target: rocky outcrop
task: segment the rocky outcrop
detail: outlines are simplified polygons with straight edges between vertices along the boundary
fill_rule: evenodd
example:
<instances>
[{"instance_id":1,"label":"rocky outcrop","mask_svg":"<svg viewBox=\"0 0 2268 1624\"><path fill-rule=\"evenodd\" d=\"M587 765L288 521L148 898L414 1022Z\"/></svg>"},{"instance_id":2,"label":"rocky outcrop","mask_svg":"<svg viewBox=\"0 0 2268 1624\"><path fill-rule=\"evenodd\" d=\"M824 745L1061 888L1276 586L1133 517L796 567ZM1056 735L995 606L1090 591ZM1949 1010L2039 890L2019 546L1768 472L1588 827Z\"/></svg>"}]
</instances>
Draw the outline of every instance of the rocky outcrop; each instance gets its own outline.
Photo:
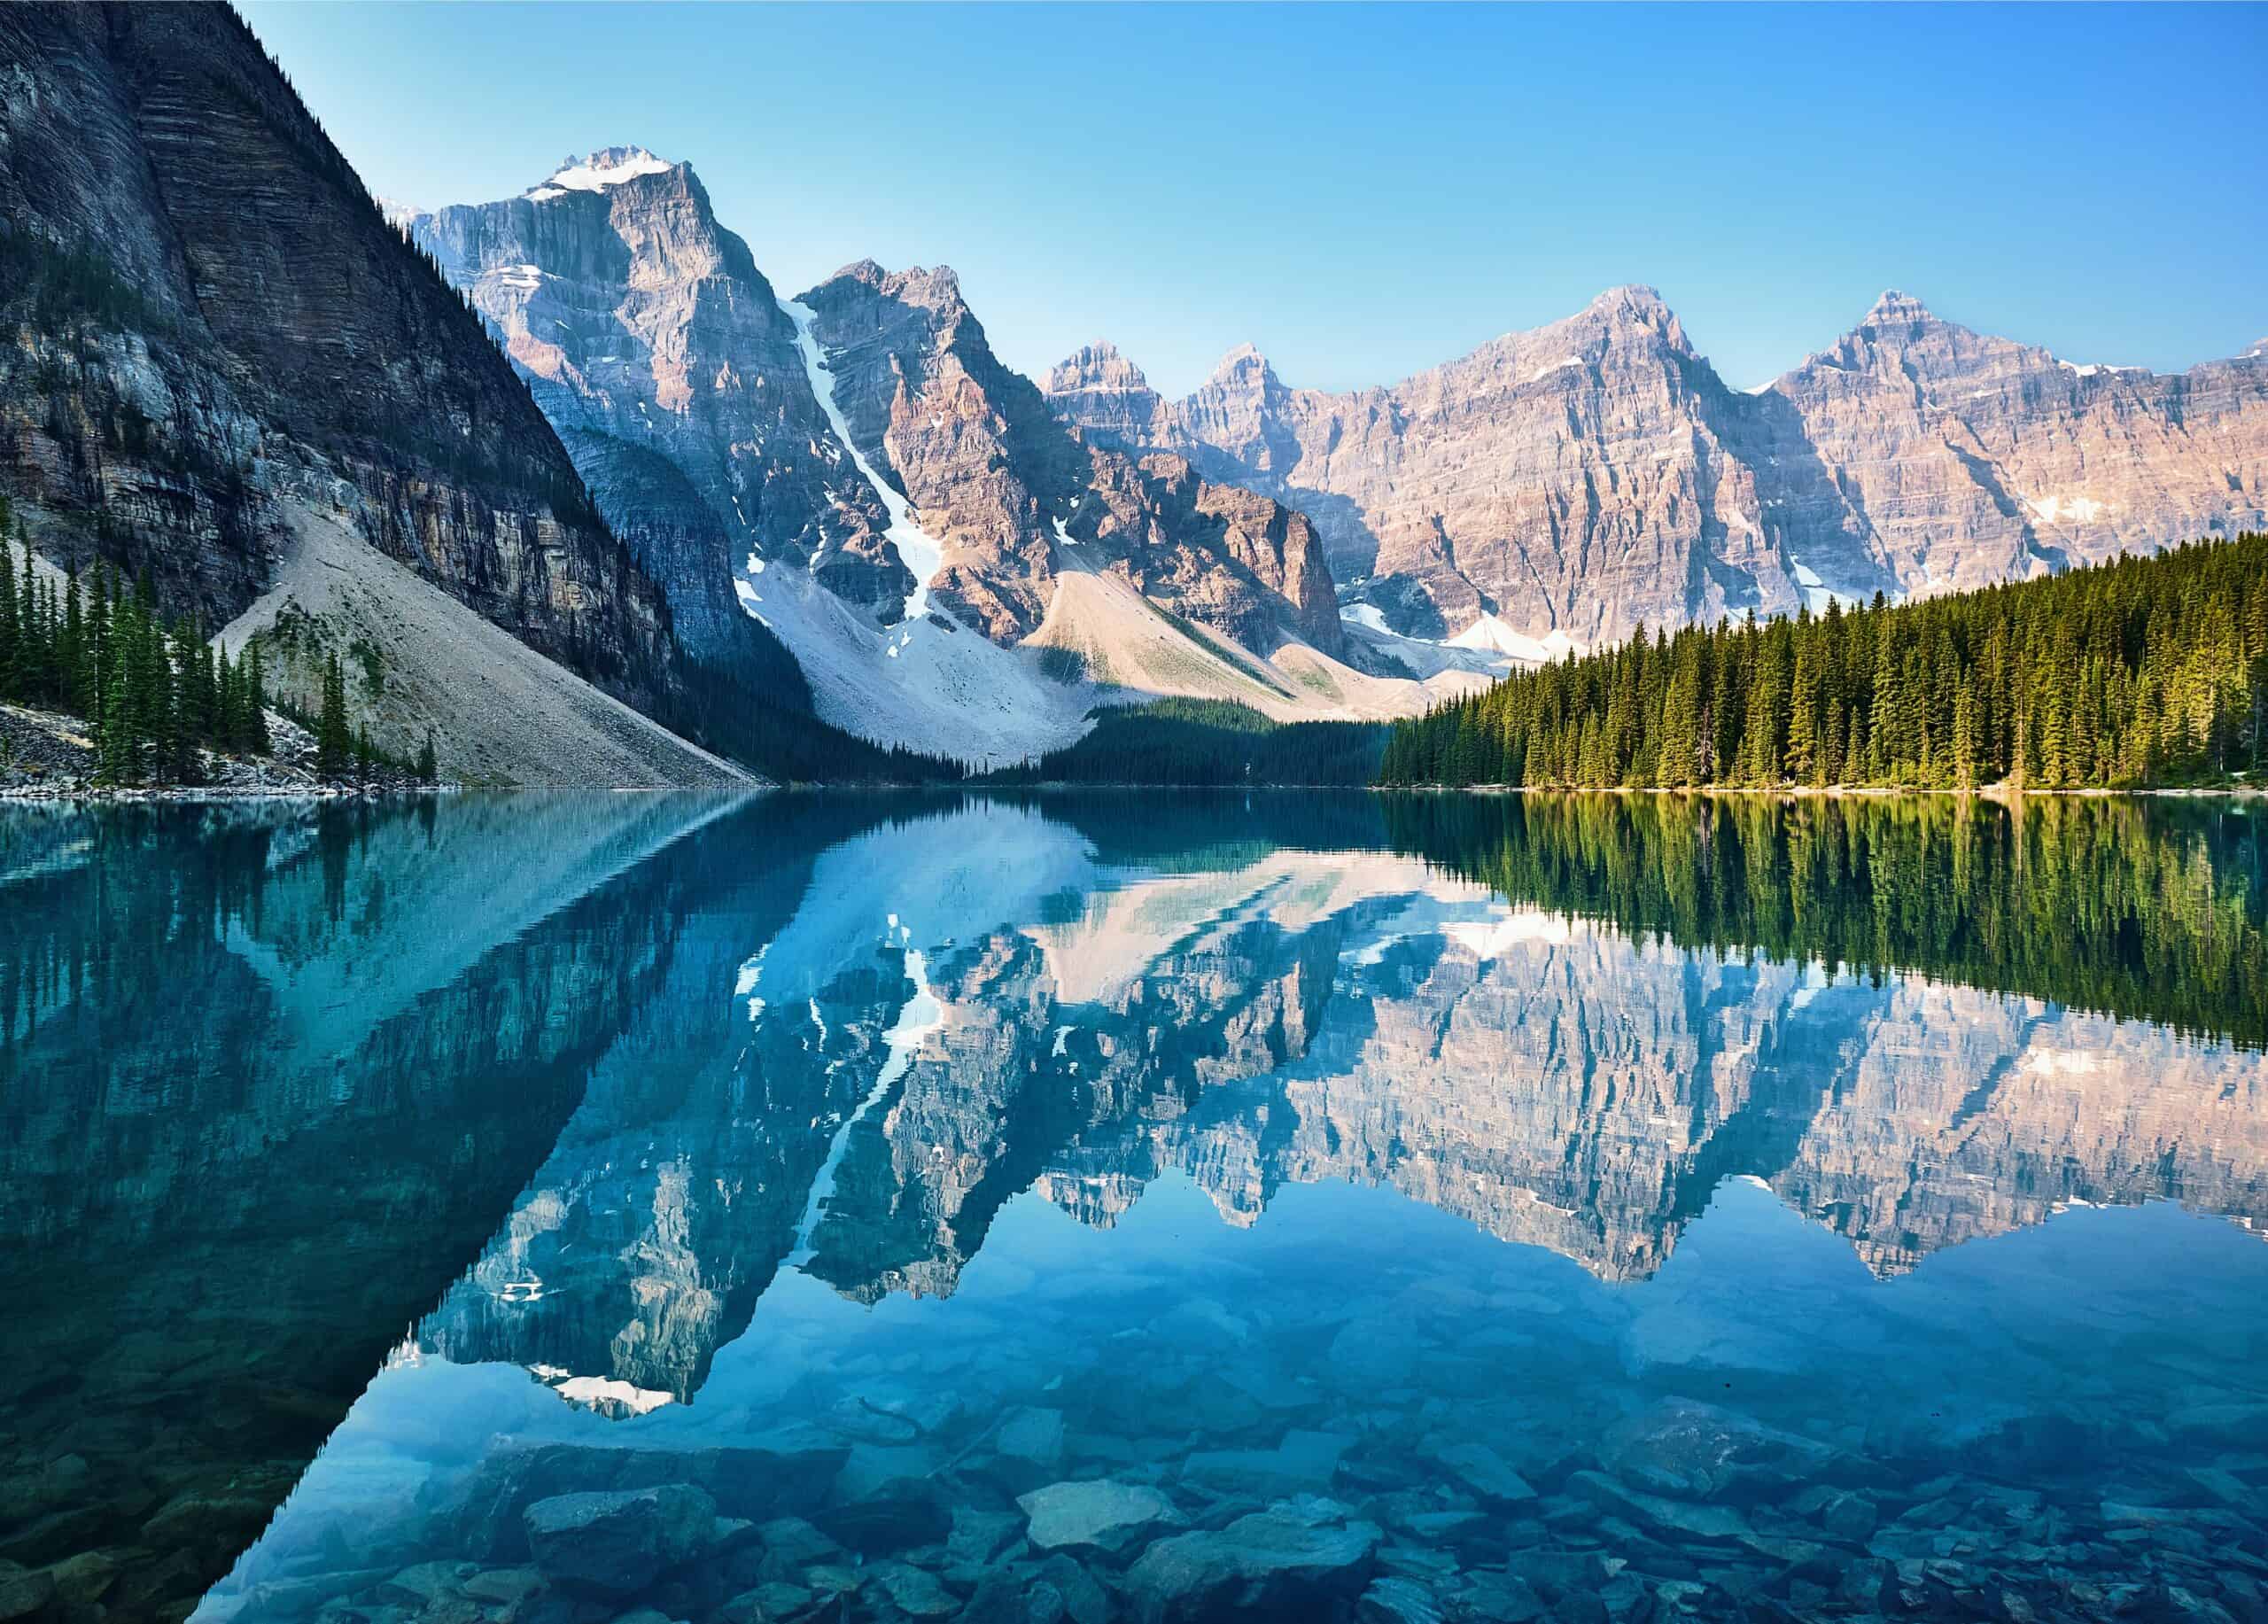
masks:
<instances>
[{"instance_id":1,"label":"rocky outcrop","mask_svg":"<svg viewBox=\"0 0 2268 1624\"><path fill-rule=\"evenodd\" d=\"M1568 320L1492 340L1470 354L1391 386L1340 394L1288 387L1249 346L1231 353L1195 393L1168 402L1108 344L1087 346L1053 369L1046 391L1058 413L1103 443L1177 451L1210 478L1248 485L1312 517L1339 577L1394 633L1430 640L1480 630L1523 649L1554 633L1583 646L1666 625L1823 609L1829 597L1910 596L1984 584L2268 522L2268 368L2256 354L2173 376L2062 362L2045 350L1970 333L1893 292L1839 344L1753 394L1729 391L1652 289L1612 289Z\"/></svg>"},{"instance_id":2,"label":"rocky outcrop","mask_svg":"<svg viewBox=\"0 0 2268 1624\"><path fill-rule=\"evenodd\" d=\"M19 6L0 18L1 316L12 338L0 357L0 472L41 553L65 566L107 561L129 576L147 570L166 608L221 624L247 608L291 548L294 512L336 517L376 548L553 660L645 711L669 712L680 696L670 617L660 594L591 507L566 453L470 313L395 232L240 19L224 7ZM387 743L388 712L372 714Z\"/></svg>"}]
</instances>

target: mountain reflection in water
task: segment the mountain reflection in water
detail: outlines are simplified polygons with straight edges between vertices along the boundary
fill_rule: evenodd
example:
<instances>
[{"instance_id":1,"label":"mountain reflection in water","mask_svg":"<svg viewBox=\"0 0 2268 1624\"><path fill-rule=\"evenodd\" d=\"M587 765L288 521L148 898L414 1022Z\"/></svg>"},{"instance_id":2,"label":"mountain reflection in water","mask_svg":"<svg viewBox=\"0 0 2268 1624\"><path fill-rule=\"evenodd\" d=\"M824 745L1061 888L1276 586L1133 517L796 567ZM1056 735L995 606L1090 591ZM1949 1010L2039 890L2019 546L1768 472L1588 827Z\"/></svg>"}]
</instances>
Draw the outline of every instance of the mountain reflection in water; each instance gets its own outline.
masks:
<instances>
[{"instance_id":1,"label":"mountain reflection in water","mask_svg":"<svg viewBox=\"0 0 2268 1624\"><path fill-rule=\"evenodd\" d=\"M2221 803L1270 796L1239 798L461 797L412 809L0 815L0 1268L19 1315L0 1559L56 1572L46 1617L182 1616L209 1585L199 1618L689 1619L1105 1616L1632 1617L2258 1611L2268 1569L2268 943L2257 819Z\"/></svg>"}]
</instances>

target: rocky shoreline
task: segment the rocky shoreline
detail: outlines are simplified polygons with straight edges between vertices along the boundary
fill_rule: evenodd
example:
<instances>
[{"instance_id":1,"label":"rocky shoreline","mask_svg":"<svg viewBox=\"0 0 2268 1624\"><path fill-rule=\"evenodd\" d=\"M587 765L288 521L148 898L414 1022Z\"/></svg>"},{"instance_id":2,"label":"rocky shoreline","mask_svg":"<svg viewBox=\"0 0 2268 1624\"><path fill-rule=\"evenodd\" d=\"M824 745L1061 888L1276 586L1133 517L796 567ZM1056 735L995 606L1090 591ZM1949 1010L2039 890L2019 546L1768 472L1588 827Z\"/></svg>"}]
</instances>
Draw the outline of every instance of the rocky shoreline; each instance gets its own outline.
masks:
<instances>
[{"instance_id":1,"label":"rocky shoreline","mask_svg":"<svg viewBox=\"0 0 2268 1624\"><path fill-rule=\"evenodd\" d=\"M266 713L274 751L266 758L201 751L206 782L191 785L115 785L97 781L96 746L83 721L64 714L0 704L0 803L131 804L256 801L322 801L433 793L441 788L395 769L382 768L355 783L327 780L315 772L315 740L305 727L274 709Z\"/></svg>"}]
</instances>

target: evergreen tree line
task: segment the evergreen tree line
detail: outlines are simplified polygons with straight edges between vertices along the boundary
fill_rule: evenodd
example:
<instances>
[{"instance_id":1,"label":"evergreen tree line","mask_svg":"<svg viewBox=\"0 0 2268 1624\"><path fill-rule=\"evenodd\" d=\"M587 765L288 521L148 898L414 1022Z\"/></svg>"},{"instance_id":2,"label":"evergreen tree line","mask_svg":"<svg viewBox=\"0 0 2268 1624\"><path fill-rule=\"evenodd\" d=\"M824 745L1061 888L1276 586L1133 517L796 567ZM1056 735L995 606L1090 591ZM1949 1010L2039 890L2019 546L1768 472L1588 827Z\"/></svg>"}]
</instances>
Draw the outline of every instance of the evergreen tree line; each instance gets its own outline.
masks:
<instances>
[{"instance_id":1,"label":"evergreen tree line","mask_svg":"<svg viewBox=\"0 0 2268 1624\"><path fill-rule=\"evenodd\" d=\"M1137 707L1105 707L1095 713L1096 725L1086 735L1068 746L989 775L987 782L1007 785L1063 783L1210 787L1260 786L1360 787L1376 778L1387 734L1383 724L1350 722L1277 723L1247 707L1231 702L1171 697Z\"/></svg>"},{"instance_id":2,"label":"evergreen tree line","mask_svg":"<svg viewBox=\"0 0 2268 1624\"><path fill-rule=\"evenodd\" d=\"M123 587L115 571L97 567L84 584L74 571L61 587L35 574L27 545L19 563L9 547L0 542L0 700L71 713L85 720L97 743L98 777L112 784L196 783L202 779L201 748L252 755L269 752L265 675L256 644L234 661L193 622L161 619L146 575L131 590Z\"/></svg>"},{"instance_id":3,"label":"evergreen tree line","mask_svg":"<svg viewBox=\"0 0 2268 1624\"><path fill-rule=\"evenodd\" d=\"M1872 982L1901 971L2268 1047L2268 826L2234 803L2076 798L1983 800L1947 797L1713 798L1592 794L1510 798L1395 794L1381 797L1391 844L1520 903L1604 923L1628 937L1746 961L1803 962Z\"/></svg>"},{"instance_id":4,"label":"evergreen tree line","mask_svg":"<svg viewBox=\"0 0 2268 1624\"><path fill-rule=\"evenodd\" d=\"M1490 689L1394 726L1379 774L1384 784L1595 789L1735 787L2115 788L2218 782L2268 763L2268 535L2249 533L2036 579L1891 607L1877 594L1871 607L1779 618L1635 636L1619 647L1511 675Z\"/></svg>"}]
</instances>

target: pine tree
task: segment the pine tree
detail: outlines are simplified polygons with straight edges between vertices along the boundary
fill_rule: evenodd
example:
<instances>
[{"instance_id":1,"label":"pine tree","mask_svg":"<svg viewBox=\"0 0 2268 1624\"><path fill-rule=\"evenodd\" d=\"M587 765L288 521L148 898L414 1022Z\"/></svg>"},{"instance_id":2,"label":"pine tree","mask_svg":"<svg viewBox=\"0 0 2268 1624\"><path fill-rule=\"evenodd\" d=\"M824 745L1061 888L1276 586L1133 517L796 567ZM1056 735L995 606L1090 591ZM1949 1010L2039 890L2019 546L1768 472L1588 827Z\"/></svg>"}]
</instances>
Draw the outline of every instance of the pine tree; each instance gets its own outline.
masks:
<instances>
[{"instance_id":1,"label":"pine tree","mask_svg":"<svg viewBox=\"0 0 2268 1624\"><path fill-rule=\"evenodd\" d=\"M1974 790L1977 784L1975 699L1970 689L1964 685L1956 691L1952 727L1953 788L1963 791Z\"/></svg>"},{"instance_id":2,"label":"pine tree","mask_svg":"<svg viewBox=\"0 0 2268 1624\"><path fill-rule=\"evenodd\" d=\"M14 700L21 695L19 633L19 610L15 589L15 567L4 530L0 530L0 701Z\"/></svg>"},{"instance_id":3,"label":"pine tree","mask_svg":"<svg viewBox=\"0 0 2268 1624\"><path fill-rule=\"evenodd\" d=\"M429 727L416 763L416 776L420 782L430 785L439 782L436 744L432 731Z\"/></svg>"},{"instance_id":4,"label":"pine tree","mask_svg":"<svg viewBox=\"0 0 2268 1624\"><path fill-rule=\"evenodd\" d=\"M253 755L265 756L272 754L273 745L266 718L267 699L263 657L258 642L250 643L243 661L244 711L244 732L241 747Z\"/></svg>"},{"instance_id":5,"label":"pine tree","mask_svg":"<svg viewBox=\"0 0 2268 1624\"><path fill-rule=\"evenodd\" d=\"M328 656L322 671L321 707L316 732L316 773L324 780L335 780L346 771L353 748L346 716L343 672L336 653Z\"/></svg>"}]
</instances>

